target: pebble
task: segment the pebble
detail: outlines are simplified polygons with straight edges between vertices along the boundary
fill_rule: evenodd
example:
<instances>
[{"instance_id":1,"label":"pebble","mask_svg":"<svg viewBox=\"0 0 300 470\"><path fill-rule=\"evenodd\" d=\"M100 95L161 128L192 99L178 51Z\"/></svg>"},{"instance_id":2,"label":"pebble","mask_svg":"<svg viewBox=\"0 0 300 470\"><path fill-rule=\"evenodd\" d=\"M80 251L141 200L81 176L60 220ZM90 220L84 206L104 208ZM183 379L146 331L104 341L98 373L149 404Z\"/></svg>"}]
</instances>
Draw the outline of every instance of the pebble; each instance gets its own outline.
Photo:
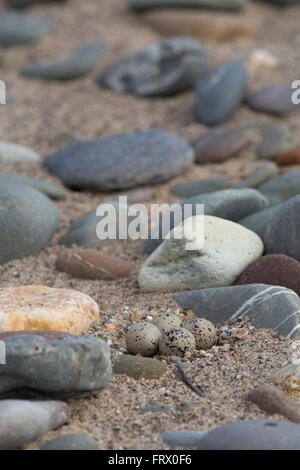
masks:
<instances>
[{"instance_id":1,"label":"pebble","mask_svg":"<svg viewBox=\"0 0 300 470\"><path fill-rule=\"evenodd\" d=\"M207 72L209 67L209 56L206 47L194 39L187 36L179 36L177 37L170 37L149 45L135 54L111 66L99 75L96 79L96 83L105 88L109 88L119 93L128 93L139 96L151 97L156 96L167 96L172 95L193 87L197 80Z\"/></svg>"},{"instance_id":2,"label":"pebble","mask_svg":"<svg viewBox=\"0 0 300 470\"><path fill-rule=\"evenodd\" d=\"M211 431L204 436L199 443L197 449L200 450L289 450L300 450L300 426L294 423L287 421L282 421L266 419L249 419L226 424Z\"/></svg>"},{"instance_id":3,"label":"pebble","mask_svg":"<svg viewBox=\"0 0 300 470\"><path fill-rule=\"evenodd\" d=\"M169 9L158 10L145 13L141 18L144 21L160 33L166 36L188 35L194 37L198 40L226 41L241 37L252 37L254 34L254 30L244 18L230 13L225 14L214 12L196 12L193 10L187 10L168 8Z\"/></svg>"},{"instance_id":4,"label":"pebble","mask_svg":"<svg viewBox=\"0 0 300 470\"><path fill-rule=\"evenodd\" d=\"M75 290L54 288L44 286L26 285L27 286L9 287L0 289L0 331L25 330L52 330L61 331L73 334L79 334L87 329L90 324L99 320L99 308L96 302L89 296Z\"/></svg>"},{"instance_id":5,"label":"pebble","mask_svg":"<svg viewBox=\"0 0 300 470\"><path fill-rule=\"evenodd\" d=\"M260 188L260 186L268 182L278 176L279 172L278 166L274 163L270 161L271 162L267 162L253 171L249 176L244 179L238 184L234 187L239 188Z\"/></svg>"},{"instance_id":6,"label":"pebble","mask_svg":"<svg viewBox=\"0 0 300 470\"><path fill-rule=\"evenodd\" d=\"M248 265L261 256L263 252L263 244L260 238L254 233L235 223L217 217L199 216L187 218L182 225L177 226L171 233L171 238L164 241L150 256L140 270L138 278L140 289L146 292L171 292L229 285L235 281ZM202 245L203 223L205 228L205 239ZM191 249L186 249L187 242L193 245Z\"/></svg>"},{"instance_id":7,"label":"pebble","mask_svg":"<svg viewBox=\"0 0 300 470\"><path fill-rule=\"evenodd\" d=\"M267 208L261 211L259 211L238 221L238 223L249 229L256 233L259 237L263 239L265 232L267 226L270 221L274 215L281 206L282 205L275 205L277 206Z\"/></svg>"},{"instance_id":8,"label":"pebble","mask_svg":"<svg viewBox=\"0 0 300 470\"><path fill-rule=\"evenodd\" d=\"M208 8L226 10L239 10L243 8L246 4L248 0L129 0L129 4L131 8L138 10L145 10L154 8L169 7L199 8Z\"/></svg>"},{"instance_id":9,"label":"pebble","mask_svg":"<svg viewBox=\"0 0 300 470\"><path fill-rule=\"evenodd\" d=\"M82 433L74 433L70 434L64 434L48 441L41 446L40 450L49 451L55 450L59 451L66 450L74 451L79 450L99 450L99 447L97 441L89 435Z\"/></svg>"},{"instance_id":10,"label":"pebble","mask_svg":"<svg viewBox=\"0 0 300 470\"><path fill-rule=\"evenodd\" d=\"M278 156L276 160L276 164L281 167L282 166L292 165L296 165L300 163L300 146L298 146Z\"/></svg>"},{"instance_id":11,"label":"pebble","mask_svg":"<svg viewBox=\"0 0 300 470\"><path fill-rule=\"evenodd\" d=\"M99 41L94 43L86 43L75 49L72 54L68 57L52 63L30 64L23 66L20 70L20 75L24 77L34 79L54 80L65 81L77 79L91 72L98 64L101 57L104 53L106 49L106 43L103 41Z\"/></svg>"},{"instance_id":12,"label":"pebble","mask_svg":"<svg viewBox=\"0 0 300 470\"><path fill-rule=\"evenodd\" d=\"M0 47L8 47L16 45L30 43L40 38L49 32L54 28L54 21L50 18L45 16L41 16L35 13L29 13L21 11L5 11L0 14Z\"/></svg>"},{"instance_id":13,"label":"pebble","mask_svg":"<svg viewBox=\"0 0 300 470\"><path fill-rule=\"evenodd\" d=\"M181 327L182 323L182 322L181 318L174 314L166 312L166 313L159 314L158 316L154 317L153 321L153 325L155 325L161 332L162 333L169 330L174 327Z\"/></svg>"},{"instance_id":14,"label":"pebble","mask_svg":"<svg viewBox=\"0 0 300 470\"><path fill-rule=\"evenodd\" d=\"M150 379L159 379L166 371L166 363L153 358L130 355L126 354L118 357L115 361L113 365L113 370L115 374L125 374L137 380L141 378Z\"/></svg>"},{"instance_id":15,"label":"pebble","mask_svg":"<svg viewBox=\"0 0 300 470\"><path fill-rule=\"evenodd\" d=\"M294 259L282 254L271 254L262 257L250 265L249 265L236 282L237 285L246 284L267 284L285 287L294 291L300 296L300 263Z\"/></svg>"},{"instance_id":16,"label":"pebble","mask_svg":"<svg viewBox=\"0 0 300 470\"><path fill-rule=\"evenodd\" d=\"M184 324L184 328L192 333L196 341L196 345L197 349L204 350L210 349L217 341L217 332L215 326L209 321L204 318L197 318L199 319L192 320Z\"/></svg>"},{"instance_id":17,"label":"pebble","mask_svg":"<svg viewBox=\"0 0 300 470\"><path fill-rule=\"evenodd\" d=\"M7 5L13 8L22 8L26 7L40 3L62 3L66 1L67 0L6 0Z\"/></svg>"},{"instance_id":18,"label":"pebble","mask_svg":"<svg viewBox=\"0 0 300 470\"><path fill-rule=\"evenodd\" d=\"M300 403L300 363L291 363L286 366L280 369L275 372L272 378L274 382L278 385L293 399Z\"/></svg>"},{"instance_id":19,"label":"pebble","mask_svg":"<svg viewBox=\"0 0 300 470\"><path fill-rule=\"evenodd\" d=\"M145 321L134 324L135 325L131 326L126 336L126 344L128 352L134 354L138 354L146 357L155 355L158 351L159 340L161 336L160 330L154 325Z\"/></svg>"},{"instance_id":20,"label":"pebble","mask_svg":"<svg viewBox=\"0 0 300 470\"><path fill-rule=\"evenodd\" d=\"M227 129L218 127L218 128L210 131L191 141L190 144L193 148L195 152L195 163L203 164L210 163L217 163L222 162L239 155L241 151L248 147L254 142L253 137L250 132L242 129Z\"/></svg>"},{"instance_id":21,"label":"pebble","mask_svg":"<svg viewBox=\"0 0 300 470\"><path fill-rule=\"evenodd\" d=\"M40 156L32 150L28 148L18 144L5 141L0 141L0 163L16 163L39 162L42 160Z\"/></svg>"},{"instance_id":22,"label":"pebble","mask_svg":"<svg viewBox=\"0 0 300 470\"><path fill-rule=\"evenodd\" d=\"M252 390L246 395L246 399L252 402L265 412L270 415L276 414L280 414L290 421L300 424L300 406L298 405L281 390L277 387L273 385L269 384L264 384Z\"/></svg>"},{"instance_id":23,"label":"pebble","mask_svg":"<svg viewBox=\"0 0 300 470\"><path fill-rule=\"evenodd\" d=\"M50 199L40 192L28 186L9 184L0 184L0 224L2 228L0 235L0 263L2 264L14 259L18 259L37 254L48 244L59 226L59 215L56 208Z\"/></svg>"},{"instance_id":24,"label":"pebble","mask_svg":"<svg viewBox=\"0 0 300 470\"><path fill-rule=\"evenodd\" d=\"M163 442L169 446L174 447L180 446L181 447L196 447L199 442L207 433L204 431L182 430L169 431L165 432L161 435Z\"/></svg>"},{"instance_id":25,"label":"pebble","mask_svg":"<svg viewBox=\"0 0 300 470\"><path fill-rule=\"evenodd\" d=\"M122 196L126 196L127 198L128 204L134 204L147 202L152 200L156 198L156 193L153 187L149 186L145 186L137 189L133 189L121 194L119 192L116 197Z\"/></svg>"},{"instance_id":26,"label":"pebble","mask_svg":"<svg viewBox=\"0 0 300 470\"><path fill-rule=\"evenodd\" d=\"M107 386L111 376L111 365L109 345L101 339L89 335L66 337L62 339L47 340L40 336L28 334L23 336L14 336L4 339L6 347L6 364L0 366L0 394L9 395L18 390L19 394L23 394L25 389L29 389L51 395L70 394L82 392L90 392Z\"/></svg>"},{"instance_id":27,"label":"pebble","mask_svg":"<svg viewBox=\"0 0 300 470\"><path fill-rule=\"evenodd\" d=\"M60 178L69 187L75 189L83 189L91 191L112 191L126 189L148 184L158 184L182 173L192 165L194 158L194 153L191 147L174 134L160 129L151 129L144 131L136 131L128 134L114 135L84 142L79 142L58 151L45 160L46 167Z\"/></svg>"},{"instance_id":28,"label":"pebble","mask_svg":"<svg viewBox=\"0 0 300 470\"><path fill-rule=\"evenodd\" d=\"M298 234L300 230L300 195L299 195L292 198L282 205L274 215L271 220L267 225L264 237L265 249L266 253L277 253L284 254L300 261L300 246L298 242Z\"/></svg>"},{"instance_id":29,"label":"pebble","mask_svg":"<svg viewBox=\"0 0 300 470\"><path fill-rule=\"evenodd\" d=\"M192 310L197 316L202 317L204 316L215 325L242 317L248 317L255 328L264 328L276 331L283 336L288 336L296 339L300 337L300 301L298 295L293 291L284 287L261 284L248 284L197 290L188 292L174 293L173 298L178 305L185 310Z\"/></svg>"},{"instance_id":30,"label":"pebble","mask_svg":"<svg viewBox=\"0 0 300 470\"><path fill-rule=\"evenodd\" d=\"M197 119L204 124L210 126L214 126L226 121L230 118L242 102L244 98L248 79L247 69L244 63L236 60L226 62L210 72L197 82L196 87L196 106L195 110Z\"/></svg>"},{"instance_id":31,"label":"pebble","mask_svg":"<svg viewBox=\"0 0 300 470\"><path fill-rule=\"evenodd\" d=\"M256 111L280 115L295 111L300 109L299 105L293 103L292 99L292 95L294 92L290 84L279 84L265 87L248 96L246 100L247 105L252 109Z\"/></svg>"},{"instance_id":32,"label":"pebble","mask_svg":"<svg viewBox=\"0 0 300 470\"><path fill-rule=\"evenodd\" d=\"M257 131L260 137L260 141L255 149L256 155L258 159L273 159L284 152L295 146L295 137L291 133L288 128L284 123L274 120L269 120L267 121L259 121L245 126L245 129L253 129Z\"/></svg>"},{"instance_id":33,"label":"pebble","mask_svg":"<svg viewBox=\"0 0 300 470\"><path fill-rule=\"evenodd\" d=\"M124 277L128 277L133 268L132 264L123 260L95 250L78 249L80 248L69 251L64 251L59 254L56 261L56 269L75 277L87 279L95 279L112 280Z\"/></svg>"},{"instance_id":34,"label":"pebble","mask_svg":"<svg viewBox=\"0 0 300 470\"><path fill-rule=\"evenodd\" d=\"M300 170L294 170L281 175L267 183L266 183L259 188L260 192L261 192L268 198L269 202L272 206L282 203L299 194L300 190Z\"/></svg>"},{"instance_id":35,"label":"pebble","mask_svg":"<svg viewBox=\"0 0 300 470\"><path fill-rule=\"evenodd\" d=\"M189 198L201 194L218 191L219 190L231 188L233 184L228 178L224 177L214 177L212 178L206 178L195 180L189 181L185 181L176 185L172 187L172 193L178 197Z\"/></svg>"},{"instance_id":36,"label":"pebble","mask_svg":"<svg viewBox=\"0 0 300 470\"><path fill-rule=\"evenodd\" d=\"M47 181L19 175L7 173L0 173L0 184L2 184L23 185L31 187L45 194L50 198L56 200L60 200L65 198L65 192L63 188L53 183Z\"/></svg>"},{"instance_id":37,"label":"pebble","mask_svg":"<svg viewBox=\"0 0 300 470\"><path fill-rule=\"evenodd\" d=\"M69 418L68 404L57 401L39 401L11 400L0 400L0 450L14 450L27 443L35 440L49 431L53 430L61 426L67 422Z\"/></svg>"},{"instance_id":38,"label":"pebble","mask_svg":"<svg viewBox=\"0 0 300 470\"><path fill-rule=\"evenodd\" d=\"M204 204L204 214L234 221L237 221L251 214L259 211L265 208L268 204L268 199L255 189L244 189L234 189L222 190L205 194L201 194L185 200L181 204L182 211L176 217L176 222L170 212L165 213L161 218L158 224L151 230L151 235L145 242L143 250L146 253L151 253L163 242L163 228L170 225L170 229L173 229L175 223L179 224L183 220L191 215L197 215L197 208L199 204ZM183 210L187 207L191 211Z\"/></svg>"},{"instance_id":39,"label":"pebble","mask_svg":"<svg viewBox=\"0 0 300 470\"><path fill-rule=\"evenodd\" d=\"M159 353L168 356L174 356L184 357L192 354L196 348L196 344L195 339L191 332L183 328L173 328L164 332L161 337L159 341Z\"/></svg>"},{"instance_id":40,"label":"pebble","mask_svg":"<svg viewBox=\"0 0 300 470\"><path fill-rule=\"evenodd\" d=\"M17 331L7 331L0 333L0 340L13 336L20 336L27 335L27 334L40 336L48 340L61 339L62 339L68 336L71 336L71 334L67 332L52 330L19 330Z\"/></svg>"}]
</instances>

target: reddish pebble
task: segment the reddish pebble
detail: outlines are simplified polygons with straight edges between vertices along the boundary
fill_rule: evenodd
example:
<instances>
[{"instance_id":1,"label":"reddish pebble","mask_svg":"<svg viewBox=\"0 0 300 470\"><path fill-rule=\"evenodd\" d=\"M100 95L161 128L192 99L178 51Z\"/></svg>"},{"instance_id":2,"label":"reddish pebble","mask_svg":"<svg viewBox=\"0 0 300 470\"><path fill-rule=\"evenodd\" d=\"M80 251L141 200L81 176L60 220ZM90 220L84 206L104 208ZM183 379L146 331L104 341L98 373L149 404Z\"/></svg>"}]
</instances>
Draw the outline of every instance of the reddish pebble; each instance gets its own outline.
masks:
<instances>
[{"instance_id":1,"label":"reddish pebble","mask_svg":"<svg viewBox=\"0 0 300 470\"><path fill-rule=\"evenodd\" d=\"M276 160L277 165L280 166L284 166L291 165L300 164L300 146L299 146L284 153L279 156Z\"/></svg>"}]
</instances>

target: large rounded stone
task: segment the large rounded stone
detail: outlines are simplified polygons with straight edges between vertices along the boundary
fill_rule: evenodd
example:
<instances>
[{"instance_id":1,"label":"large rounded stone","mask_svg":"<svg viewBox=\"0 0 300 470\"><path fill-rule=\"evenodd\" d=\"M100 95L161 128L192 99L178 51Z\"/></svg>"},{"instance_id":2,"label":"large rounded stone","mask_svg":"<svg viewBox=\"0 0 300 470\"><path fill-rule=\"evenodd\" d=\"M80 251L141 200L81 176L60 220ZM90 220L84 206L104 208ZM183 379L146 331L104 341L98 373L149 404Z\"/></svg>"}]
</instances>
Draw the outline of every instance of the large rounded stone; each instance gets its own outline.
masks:
<instances>
[{"instance_id":1,"label":"large rounded stone","mask_svg":"<svg viewBox=\"0 0 300 470\"><path fill-rule=\"evenodd\" d=\"M223 63L223 64L207 74L197 82L196 89L196 95L197 97L195 110L197 119L206 125L213 126L221 123L229 119L244 99L248 78L247 70L245 64L236 60Z\"/></svg>"},{"instance_id":2,"label":"large rounded stone","mask_svg":"<svg viewBox=\"0 0 300 470\"><path fill-rule=\"evenodd\" d=\"M300 232L300 195L298 195L281 205L280 209L277 211L268 224L265 231L264 240L266 253L275 253L284 254L300 261L300 248L298 236Z\"/></svg>"},{"instance_id":3,"label":"large rounded stone","mask_svg":"<svg viewBox=\"0 0 300 470\"><path fill-rule=\"evenodd\" d=\"M177 136L164 130L154 129L145 131L138 131L128 134L108 136L85 142L79 142L60 150L46 159L45 163L48 169L60 177L67 186L77 189L85 189L91 191L110 191L131 188L139 185L160 183L180 174L190 167L194 159L194 154L192 148Z\"/></svg>"},{"instance_id":4,"label":"large rounded stone","mask_svg":"<svg viewBox=\"0 0 300 470\"><path fill-rule=\"evenodd\" d=\"M111 363L109 346L104 340L87 335L83 336L74 336L48 341L40 336L27 334L23 336L15 336L4 339L6 350L6 363L0 366L0 394L11 395L16 391L21 395L28 389L49 394L67 394L78 392L88 392L100 389L108 385L111 375Z\"/></svg>"},{"instance_id":5,"label":"large rounded stone","mask_svg":"<svg viewBox=\"0 0 300 470\"><path fill-rule=\"evenodd\" d=\"M47 17L38 15L34 13L25 13L22 11L4 11L0 16L0 46L6 47L33 42L46 34L53 29L54 23L52 19Z\"/></svg>"},{"instance_id":6,"label":"large rounded stone","mask_svg":"<svg viewBox=\"0 0 300 470\"><path fill-rule=\"evenodd\" d=\"M46 433L59 427L68 421L69 415L68 404L57 401L37 401L33 402L22 400L0 400L0 450L7 450L16 449L24 444L35 440Z\"/></svg>"},{"instance_id":7,"label":"large rounded stone","mask_svg":"<svg viewBox=\"0 0 300 470\"><path fill-rule=\"evenodd\" d=\"M197 449L200 450L290 450L300 450L300 425L286 421L279 421L264 419L254 420L250 420L240 421L223 425L206 434L199 442Z\"/></svg>"},{"instance_id":8,"label":"large rounded stone","mask_svg":"<svg viewBox=\"0 0 300 470\"><path fill-rule=\"evenodd\" d=\"M105 70L95 81L104 88L110 88L119 93L129 93L140 96L168 96L193 87L197 80L208 71L209 63L207 50L202 44L189 37L180 36L165 39L157 43L151 44L136 54L119 62Z\"/></svg>"},{"instance_id":9,"label":"large rounded stone","mask_svg":"<svg viewBox=\"0 0 300 470\"><path fill-rule=\"evenodd\" d=\"M238 223L251 230L263 239L265 232L267 226L270 221L276 212L282 205L278 205L273 207L269 207L261 211L256 212L238 221Z\"/></svg>"},{"instance_id":10,"label":"large rounded stone","mask_svg":"<svg viewBox=\"0 0 300 470\"><path fill-rule=\"evenodd\" d=\"M170 239L165 240L152 254L141 268L138 279L140 288L144 291L179 291L229 285L233 283L249 264L261 256L263 252L263 243L257 235L241 226L232 222L215 217L201 215L188 218L171 232Z\"/></svg>"},{"instance_id":11,"label":"large rounded stone","mask_svg":"<svg viewBox=\"0 0 300 470\"><path fill-rule=\"evenodd\" d=\"M59 223L59 216L56 208L52 202L43 194L32 188L27 186L11 184L0 184L0 223L1 227L0 240L0 263L5 263L8 261L34 255L38 253L48 244L58 227Z\"/></svg>"}]
</instances>

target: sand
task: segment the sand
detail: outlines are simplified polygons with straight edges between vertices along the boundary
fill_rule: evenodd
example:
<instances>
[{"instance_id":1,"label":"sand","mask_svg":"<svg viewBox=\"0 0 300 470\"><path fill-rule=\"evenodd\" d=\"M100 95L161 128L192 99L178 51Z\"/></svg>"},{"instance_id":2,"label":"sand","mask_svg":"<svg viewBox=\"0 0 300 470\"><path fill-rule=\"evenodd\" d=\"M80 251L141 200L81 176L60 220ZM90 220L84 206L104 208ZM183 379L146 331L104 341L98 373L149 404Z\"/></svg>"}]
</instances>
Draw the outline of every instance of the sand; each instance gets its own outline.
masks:
<instances>
[{"instance_id":1,"label":"sand","mask_svg":"<svg viewBox=\"0 0 300 470\"><path fill-rule=\"evenodd\" d=\"M8 94L15 98L12 103L0 107L0 138L28 146L46 157L66 142L70 136L86 139L152 127L162 127L176 133L188 141L206 131L205 127L195 121L193 111L195 97L193 92L187 92L173 98L148 100L119 95L95 86L92 79L103 68L161 37L126 8L126 0L71 0L63 6L53 4L34 7L34 11L51 14L57 23L57 29L32 46L22 46L0 52L3 63L0 69L0 78L6 82ZM169 364L167 372L159 381L136 380L123 376L113 376L108 388L88 398L69 401L72 415L69 424L29 445L24 449L36 449L48 439L69 432L86 432L98 440L101 449L166 449L159 435L163 431L181 429L207 430L230 421L267 416L254 405L243 401L243 396L256 385L269 382L273 371L289 362L291 340L279 337L266 330L251 330L246 339L234 343L228 351L219 350L214 352L212 357L197 357L185 365L187 373L195 384L203 387L204 397L200 398L187 388L176 371L176 364ZM101 320L89 331L94 335L109 339L112 343L112 356L120 355L125 343L124 334L132 322L169 308L176 313L177 307L168 294L143 294L138 291L137 273L146 256L141 253L142 241L127 241L107 247L104 251L133 262L136 268L129 278L116 281L90 281L76 279L55 270L55 258L60 249L57 243L59 238L65 234L72 222L97 206L101 202L111 198L106 194L75 193L67 190L67 199L55 203L61 215L60 229L50 244L38 256L10 262L0 267L1 287L35 284L76 289L89 295L99 303ZM300 78L297 72L300 56L299 5L282 10L266 4L254 3L244 12L250 23L259 25L256 37L222 44L209 43L215 65L230 57L249 61L251 51L264 48L278 59L278 66L273 69L263 68L252 77L249 89L255 90L264 85ZM35 60L51 60L66 55L80 42L104 38L110 46L94 74L68 84L27 81L18 76L17 71L23 64ZM174 202L179 200L170 194L170 187L175 183L199 177L225 175L236 181L250 173L259 163L251 160L251 153L245 152L238 157L221 164L194 166L190 171L168 183L155 187L156 197L152 202ZM27 165L1 165L1 171L10 171L61 183L39 164ZM236 127L268 116L255 113L242 106L224 127ZM294 114L283 119L297 135L300 128L300 119ZM149 411L149 405L160 405L162 409ZM104 323L114 323L115 329L107 328Z\"/></svg>"}]
</instances>

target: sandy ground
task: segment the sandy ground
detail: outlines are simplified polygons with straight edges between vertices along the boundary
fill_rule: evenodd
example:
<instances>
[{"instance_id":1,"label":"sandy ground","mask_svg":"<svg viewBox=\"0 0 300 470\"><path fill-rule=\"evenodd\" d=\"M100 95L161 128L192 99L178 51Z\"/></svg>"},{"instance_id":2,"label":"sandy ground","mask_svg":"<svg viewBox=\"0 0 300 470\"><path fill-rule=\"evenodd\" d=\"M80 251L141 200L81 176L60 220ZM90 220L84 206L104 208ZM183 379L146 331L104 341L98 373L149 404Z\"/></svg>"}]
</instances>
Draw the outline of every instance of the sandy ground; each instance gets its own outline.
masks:
<instances>
[{"instance_id":1,"label":"sandy ground","mask_svg":"<svg viewBox=\"0 0 300 470\"><path fill-rule=\"evenodd\" d=\"M206 129L195 121L193 111L195 97L192 91L167 99L138 99L131 96L123 96L94 86L91 76L67 84L27 81L18 76L17 69L28 61L54 59L67 53L83 41L103 39L109 43L109 49L99 65L99 70L147 44L162 38L132 13L127 11L125 0L73 0L63 6L51 5L36 7L35 11L52 14L57 23L56 30L34 45L9 49L0 52L3 63L0 69L0 78L6 81L8 92L14 99L12 103L0 107L0 138L31 147L45 157L58 148L65 134L87 139L105 135L162 126L188 140L203 133ZM195 383L203 387L205 398L199 398L182 383L173 364L168 365L168 371L159 381L136 380L122 376L114 376L108 388L88 398L70 401L72 416L69 424L26 447L34 450L47 440L62 433L84 431L95 437L101 449L150 449L167 448L160 439L159 432L176 429L209 429L229 421L266 416L256 406L243 401L244 394L257 384L269 381L274 370L288 363L290 340L276 337L270 331L253 331L246 339L235 343L228 352L215 352L212 358L200 357L186 364L186 371ZM11 262L0 267L2 287L26 284L40 284L56 287L73 288L92 296L100 306L101 318L91 333L112 340L112 356L120 354L120 347L125 346L124 335L132 321L169 308L175 312L177 307L168 294L143 294L139 292L136 277L139 267L146 258L141 252L142 242L126 242L109 246L105 251L133 262L137 267L130 278L114 282L79 280L55 271L54 264L59 248L57 242L73 221L110 197L106 194L75 193L67 190L67 199L56 203L61 216L60 229L50 244L39 256ZM265 4L253 3L245 12L250 23L258 25L256 37L222 44L209 44L215 65L228 58L238 58L248 62L251 52L257 49L266 49L278 59L278 65L274 70L264 69L251 79L250 87L253 91L263 85L300 78L297 73L300 56L299 5L282 10ZM198 166L169 183L156 187L156 202L169 202L178 200L170 193L170 186L176 182L208 176L226 175L238 181L258 165L246 151L240 157L221 164ZM1 167L1 171L11 171L60 183L40 165ZM241 107L225 126L234 127L266 117ZM283 119L297 135L300 128L299 118L295 115ZM158 405L164 408L157 412L147 409L148 405ZM107 321L114 322L116 328L110 331L105 325Z\"/></svg>"}]
</instances>

